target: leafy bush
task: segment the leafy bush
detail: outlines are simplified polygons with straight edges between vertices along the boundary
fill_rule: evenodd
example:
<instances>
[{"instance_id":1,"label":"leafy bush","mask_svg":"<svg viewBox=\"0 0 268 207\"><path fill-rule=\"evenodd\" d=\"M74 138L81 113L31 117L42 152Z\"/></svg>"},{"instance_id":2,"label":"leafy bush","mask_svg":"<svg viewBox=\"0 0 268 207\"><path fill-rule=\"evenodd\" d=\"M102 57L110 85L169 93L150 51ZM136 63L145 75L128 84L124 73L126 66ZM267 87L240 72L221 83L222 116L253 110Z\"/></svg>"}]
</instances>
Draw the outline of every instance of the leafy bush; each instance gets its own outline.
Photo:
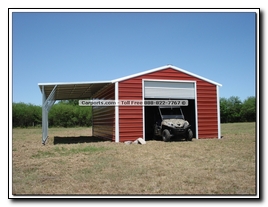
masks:
<instances>
[{"instance_id":1,"label":"leafy bush","mask_svg":"<svg viewBox=\"0 0 268 207\"><path fill-rule=\"evenodd\" d=\"M51 109L48 116L49 126L62 127L84 126L91 126L92 121L91 120L91 107L83 107L76 105L68 104L70 103L58 102L60 103L54 105Z\"/></svg>"},{"instance_id":2,"label":"leafy bush","mask_svg":"<svg viewBox=\"0 0 268 207\"><path fill-rule=\"evenodd\" d=\"M36 105L21 103L22 102L18 103L13 103L12 108L12 115L13 127L25 127L41 125L42 121L42 108L39 106L34 106Z\"/></svg>"},{"instance_id":3,"label":"leafy bush","mask_svg":"<svg viewBox=\"0 0 268 207\"><path fill-rule=\"evenodd\" d=\"M81 107L77 105L71 104L65 101L66 102L60 102L54 105L49 112L48 119L49 127L65 127L86 126L91 126L92 123L91 118L91 107ZM37 126L41 126L42 122L42 107L30 104L20 103L12 103L12 117L13 127L22 127Z\"/></svg>"}]
</instances>

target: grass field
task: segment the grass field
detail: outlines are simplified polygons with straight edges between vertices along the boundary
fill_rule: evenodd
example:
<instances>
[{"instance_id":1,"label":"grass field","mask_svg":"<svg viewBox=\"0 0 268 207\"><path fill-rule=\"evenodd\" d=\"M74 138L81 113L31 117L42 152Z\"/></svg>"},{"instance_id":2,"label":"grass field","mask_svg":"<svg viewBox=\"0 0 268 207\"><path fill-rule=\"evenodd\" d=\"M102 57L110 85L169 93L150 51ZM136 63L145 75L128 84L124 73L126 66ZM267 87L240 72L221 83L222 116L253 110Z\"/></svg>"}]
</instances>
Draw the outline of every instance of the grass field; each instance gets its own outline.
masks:
<instances>
[{"instance_id":1,"label":"grass field","mask_svg":"<svg viewBox=\"0 0 268 207\"><path fill-rule=\"evenodd\" d=\"M49 128L49 141L44 147L41 143L41 128L23 129L13 128L12 145L12 178L12 195L252 195L256 194L256 153L255 123L221 124L223 139L195 139L191 142L180 141L174 142L149 141L144 145L140 145L109 142L91 142L72 144L54 144L54 136L88 136L92 133L90 128Z\"/></svg>"}]
</instances>

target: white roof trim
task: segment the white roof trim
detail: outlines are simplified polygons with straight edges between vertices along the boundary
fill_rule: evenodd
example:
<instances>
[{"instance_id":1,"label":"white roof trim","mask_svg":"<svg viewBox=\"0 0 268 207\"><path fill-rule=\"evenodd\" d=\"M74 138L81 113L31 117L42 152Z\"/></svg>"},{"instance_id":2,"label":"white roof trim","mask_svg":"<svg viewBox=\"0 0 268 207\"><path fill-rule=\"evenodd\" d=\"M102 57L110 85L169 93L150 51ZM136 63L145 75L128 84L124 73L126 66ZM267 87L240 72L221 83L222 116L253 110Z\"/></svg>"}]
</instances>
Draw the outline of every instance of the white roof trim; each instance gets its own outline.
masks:
<instances>
[{"instance_id":1,"label":"white roof trim","mask_svg":"<svg viewBox=\"0 0 268 207\"><path fill-rule=\"evenodd\" d=\"M149 70L142 72L127 76L117 79L112 80L113 83L116 82L124 81L125 80L139 76L154 72L168 68L171 68L178 71L185 73L189 75L200 79L213 84L215 85L222 86L222 85L218 83L205 78L195 74L182 69L174 66L172 65L166 65L161 67L160 67Z\"/></svg>"},{"instance_id":2,"label":"white roof trim","mask_svg":"<svg viewBox=\"0 0 268 207\"><path fill-rule=\"evenodd\" d=\"M91 84L106 83L115 83L111 81L91 81L89 82L66 82L50 83L38 83L39 86L43 86L56 85L74 85L87 84Z\"/></svg>"}]
</instances>

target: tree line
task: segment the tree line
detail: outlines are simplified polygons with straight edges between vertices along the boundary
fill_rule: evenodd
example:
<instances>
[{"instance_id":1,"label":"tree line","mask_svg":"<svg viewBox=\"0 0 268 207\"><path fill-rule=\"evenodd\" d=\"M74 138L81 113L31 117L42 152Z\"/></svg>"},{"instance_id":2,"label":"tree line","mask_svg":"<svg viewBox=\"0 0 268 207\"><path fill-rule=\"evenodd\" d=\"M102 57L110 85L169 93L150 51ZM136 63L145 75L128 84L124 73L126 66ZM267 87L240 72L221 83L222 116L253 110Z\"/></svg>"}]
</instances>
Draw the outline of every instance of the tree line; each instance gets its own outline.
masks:
<instances>
[{"instance_id":1,"label":"tree line","mask_svg":"<svg viewBox=\"0 0 268 207\"><path fill-rule=\"evenodd\" d=\"M48 119L49 127L66 127L87 126L87 127L92 125L92 107L82 107L78 105L78 100L67 100L65 101L60 101L54 105L51 109L48 114ZM242 102L239 97L233 96L229 98L220 98L220 105L221 123L244 122L252 122L256 121L256 97L249 97ZM21 103L12 103L12 119L13 127L19 127L42 126L42 107L31 104Z\"/></svg>"},{"instance_id":2,"label":"tree line","mask_svg":"<svg viewBox=\"0 0 268 207\"><path fill-rule=\"evenodd\" d=\"M231 96L230 98L220 98L220 107L221 123L245 122L255 122L256 120L256 98L252 96L247 98L242 102L239 97L235 96Z\"/></svg>"},{"instance_id":3,"label":"tree line","mask_svg":"<svg viewBox=\"0 0 268 207\"><path fill-rule=\"evenodd\" d=\"M48 114L48 119L49 127L70 127L83 126L87 126L87 127L92 125L91 119L92 113L91 107L82 107L78 105L78 100L76 101L60 101L52 106ZM20 103L12 103L12 119L13 127L20 127L41 126L42 124L42 107L30 104Z\"/></svg>"}]
</instances>

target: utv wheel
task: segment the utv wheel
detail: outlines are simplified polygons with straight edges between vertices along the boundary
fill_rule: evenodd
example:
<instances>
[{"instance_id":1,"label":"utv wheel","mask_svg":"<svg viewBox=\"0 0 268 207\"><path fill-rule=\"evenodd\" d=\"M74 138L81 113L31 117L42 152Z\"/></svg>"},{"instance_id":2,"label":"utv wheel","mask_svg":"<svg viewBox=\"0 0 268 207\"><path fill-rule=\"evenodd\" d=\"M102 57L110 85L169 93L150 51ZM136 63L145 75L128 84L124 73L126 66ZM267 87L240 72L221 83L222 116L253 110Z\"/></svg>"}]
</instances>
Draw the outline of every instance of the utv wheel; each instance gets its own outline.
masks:
<instances>
[{"instance_id":1,"label":"utv wheel","mask_svg":"<svg viewBox=\"0 0 268 207\"><path fill-rule=\"evenodd\" d=\"M164 131L163 129L162 135L163 141L168 142L170 141L171 136L170 132L166 129Z\"/></svg>"},{"instance_id":2,"label":"utv wheel","mask_svg":"<svg viewBox=\"0 0 268 207\"><path fill-rule=\"evenodd\" d=\"M193 135L193 133L191 129L188 129L187 139L186 137L187 141L192 141Z\"/></svg>"}]
</instances>

